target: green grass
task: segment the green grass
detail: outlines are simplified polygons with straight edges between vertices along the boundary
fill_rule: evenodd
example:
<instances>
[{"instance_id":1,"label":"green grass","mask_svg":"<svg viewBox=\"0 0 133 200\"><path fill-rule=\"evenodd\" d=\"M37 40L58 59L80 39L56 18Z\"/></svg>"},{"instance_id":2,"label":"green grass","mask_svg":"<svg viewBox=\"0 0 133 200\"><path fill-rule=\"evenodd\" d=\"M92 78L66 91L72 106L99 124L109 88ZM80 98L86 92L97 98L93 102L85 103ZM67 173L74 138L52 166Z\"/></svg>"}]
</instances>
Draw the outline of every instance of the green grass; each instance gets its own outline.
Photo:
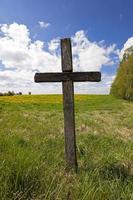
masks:
<instances>
[{"instance_id":1,"label":"green grass","mask_svg":"<svg viewBox=\"0 0 133 200\"><path fill-rule=\"evenodd\" d=\"M0 97L0 200L129 200L133 199L133 168L129 165L133 160L133 103L119 100L107 95L75 95L76 125L77 147L78 164L79 166L77 173L65 171L64 146L63 119L62 96L58 95L30 95L26 96Z\"/></svg>"}]
</instances>

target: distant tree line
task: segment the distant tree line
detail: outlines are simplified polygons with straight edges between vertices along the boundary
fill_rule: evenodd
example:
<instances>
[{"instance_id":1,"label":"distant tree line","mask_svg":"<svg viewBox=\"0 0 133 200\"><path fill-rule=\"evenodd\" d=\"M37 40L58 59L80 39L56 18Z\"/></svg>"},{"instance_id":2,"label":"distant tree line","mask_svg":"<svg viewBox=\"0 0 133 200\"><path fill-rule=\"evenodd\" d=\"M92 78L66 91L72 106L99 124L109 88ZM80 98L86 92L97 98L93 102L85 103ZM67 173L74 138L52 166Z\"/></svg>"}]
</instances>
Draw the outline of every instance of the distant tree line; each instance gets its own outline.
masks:
<instances>
[{"instance_id":1,"label":"distant tree line","mask_svg":"<svg viewBox=\"0 0 133 200\"><path fill-rule=\"evenodd\" d=\"M133 102L133 46L126 50L122 60L119 66L116 77L111 87L111 89L110 93L119 98L121 98L127 100L132 100Z\"/></svg>"},{"instance_id":2,"label":"distant tree line","mask_svg":"<svg viewBox=\"0 0 133 200\"><path fill-rule=\"evenodd\" d=\"M4 93L0 92L0 96L11 96L18 95L22 95L22 92L15 93L14 91L9 91Z\"/></svg>"},{"instance_id":3,"label":"distant tree line","mask_svg":"<svg viewBox=\"0 0 133 200\"><path fill-rule=\"evenodd\" d=\"M0 92L0 96L11 96L18 95L22 95L22 92L15 93L14 91L9 91L4 93ZM31 95L31 92L28 92L29 95Z\"/></svg>"}]
</instances>

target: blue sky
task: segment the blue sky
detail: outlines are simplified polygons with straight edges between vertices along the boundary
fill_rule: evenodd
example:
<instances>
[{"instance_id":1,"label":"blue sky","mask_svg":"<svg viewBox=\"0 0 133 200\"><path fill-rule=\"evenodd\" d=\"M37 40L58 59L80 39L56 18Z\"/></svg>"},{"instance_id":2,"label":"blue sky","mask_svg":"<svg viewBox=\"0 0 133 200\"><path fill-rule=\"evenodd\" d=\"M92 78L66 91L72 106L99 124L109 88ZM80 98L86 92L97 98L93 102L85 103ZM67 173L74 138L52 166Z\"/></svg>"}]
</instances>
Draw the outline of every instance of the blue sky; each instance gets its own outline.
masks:
<instances>
[{"instance_id":1,"label":"blue sky","mask_svg":"<svg viewBox=\"0 0 133 200\"><path fill-rule=\"evenodd\" d=\"M101 64L100 70L105 74L112 76L114 76L118 65L118 60L116 63L116 57L115 53L122 50L123 46L128 39L132 38L133 34L133 21L132 23L133 15L132 9L133 7L133 0L0 0L0 25L5 24L10 25L15 22L19 25L24 24L27 28L30 33L30 38L33 42L37 40L41 41L45 44L56 38L70 37L74 37L75 33L79 31L83 31L86 37L89 41L97 43L98 46L99 42L104 40L103 46L109 47L111 45L115 44L116 46L114 50L108 57L111 57L114 64L110 67L108 67L108 62ZM0 69L3 70L5 65L5 71L9 70L10 67L6 66L6 60L1 55L0 59L1 63ZM42 22L49 25L46 27L41 27L38 22ZM8 83L7 85L5 89L10 89ZM108 91L106 89L105 93ZM33 91L34 94L34 88Z\"/></svg>"},{"instance_id":2,"label":"blue sky","mask_svg":"<svg viewBox=\"0 0 133 200\"><path fill-rule=\"evenodd\" d=\"M0 19L1 23L10 23L15 22L22 23L26 24L30 29L31 27L32 32L36 31L36 25L38 21L42 21L44 20L50 22L52 25L48 33L40 32L38 37L45 40L49 40L53 38L58 36L63 37L70 36L78 30L82 29L88 31L90 39L98 41L105 39L104 40L109 43L117 43L118 47L122 47L123 43L127 40L127 38L131 37L133 32L133 22L132 24L133 14L132 10L133 6L133 0L0 0Z\"/></svg>"}]
</instances>

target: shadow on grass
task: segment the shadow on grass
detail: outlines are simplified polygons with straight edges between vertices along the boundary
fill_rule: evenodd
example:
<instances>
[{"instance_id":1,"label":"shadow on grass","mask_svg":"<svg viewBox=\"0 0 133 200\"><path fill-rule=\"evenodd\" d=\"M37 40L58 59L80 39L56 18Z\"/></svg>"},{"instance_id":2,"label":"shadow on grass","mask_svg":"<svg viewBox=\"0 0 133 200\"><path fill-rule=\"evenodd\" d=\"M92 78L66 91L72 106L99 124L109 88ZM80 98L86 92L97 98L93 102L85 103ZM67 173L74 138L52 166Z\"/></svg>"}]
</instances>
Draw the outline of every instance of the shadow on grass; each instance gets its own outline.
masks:
<instances>
[{"instance_id":1,"label":"shadow on grass","mask_svg":"<svg viewBox=\"0 0 133 200\"><path fill-rule=\"evenodd\" d=\"M122 164L113 163L106 165L100 170L100 174L102 178L111 180L114 179L120 179L124 181L126 181L128 179L133 178L130 174L127 167L126 167Z\"/></svg>"},{"instance_id":2,"label":"shadow on grass","mask_svg":"<svg viewBox=\"0 0 133 200\"><path fill-rule=\"evenodd\" d=\"M93 173L97 176L95 177L100 177L100 179L109 180L114 180L118 179L124 182L127 181L133 181L133 175L128 167L129 166L126 166L121 163L109 163L105 164L102 166L97 163L98 164L91 162L90 163L90 164L83 167L83 166L79 168L78 172L81 173L84 171L86 173L91 173L89 174Z\"/></svg>"}]
</instances>

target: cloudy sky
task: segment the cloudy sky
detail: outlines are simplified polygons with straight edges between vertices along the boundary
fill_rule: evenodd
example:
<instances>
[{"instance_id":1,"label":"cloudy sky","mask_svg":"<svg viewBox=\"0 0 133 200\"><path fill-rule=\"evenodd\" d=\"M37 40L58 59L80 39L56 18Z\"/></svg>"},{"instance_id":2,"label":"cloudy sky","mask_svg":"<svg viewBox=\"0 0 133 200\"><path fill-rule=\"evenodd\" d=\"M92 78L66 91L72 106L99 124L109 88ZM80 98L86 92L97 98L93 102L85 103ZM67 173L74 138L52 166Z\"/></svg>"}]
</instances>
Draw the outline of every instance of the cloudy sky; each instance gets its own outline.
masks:
<instances>
[{"instance_id":1,"label":"cloudy sky","mask_svg":"<svg viewBox=\"0 0 133 200\"><path fill-rule=\"evenodd\" d=\"M75 93L96 93L104 94L109 93L110 85L114 78L120 61L125 49L133 45L133 11L132 13L133 4L133 0L51 0L0 0L0 92L5 92L9 90L13 90L16 92L28 93L30 91L33 93L41 94L46 93L62 93L61 84L46 83L42 84L34 83L34 74L37 72L56 72L61 71L60 42L60 38L71 37L72 42L73 62L73 67L74 71L101 71L102 75L102 81L99 83L75 83Z\"/></svg>"}]
</instances>

